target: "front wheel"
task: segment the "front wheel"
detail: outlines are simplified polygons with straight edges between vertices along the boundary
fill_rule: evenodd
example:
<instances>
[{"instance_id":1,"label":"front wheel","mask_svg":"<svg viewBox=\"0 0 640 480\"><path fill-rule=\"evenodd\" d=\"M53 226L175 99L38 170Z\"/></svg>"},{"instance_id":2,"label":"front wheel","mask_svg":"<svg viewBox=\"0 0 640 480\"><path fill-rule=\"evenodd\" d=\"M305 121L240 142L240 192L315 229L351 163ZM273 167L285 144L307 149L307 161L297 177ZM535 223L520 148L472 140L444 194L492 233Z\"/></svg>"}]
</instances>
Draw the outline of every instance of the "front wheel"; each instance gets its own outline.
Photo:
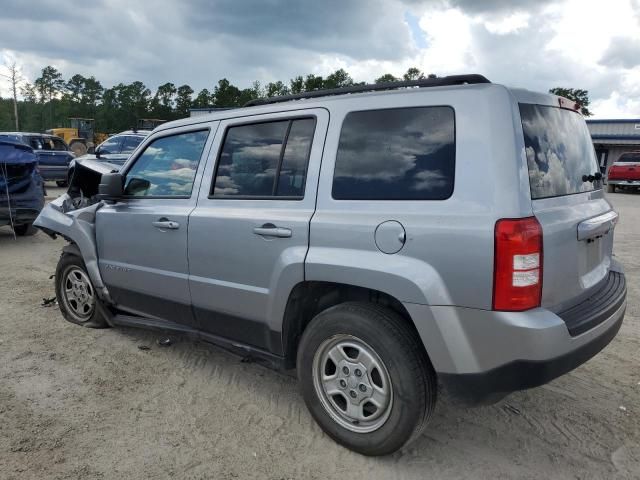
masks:
<instances>
[{"instance_id":1,"label":"front wheel","mask_svg":"<svg viewBox=\"0 0 640 480\"><path fill-rule=\"evenodd\" d=\"M615 193L615 189L616 189L615 185L611 184L607 184L607 192L610 193Z\"/></svg>"},{"instance_id":2,"label":"front wheel","mask_svg":"<svg viewBox=\"0 0 640 480\"><path fill-rule=\"evenodd\" d=\"M107 324L97 305L98 299L94 288L90 280L83 261L79 256L64 252L61 256L56 269L55 280L56 295L61 313L67 321L91 328L105 328Z\"/></svg>"},{"instance_id":3,"label":"front wheel","mask_svg":"<svg viewBox=\"0 0 640 480\"><path fill-rule=\"evenodd\" d=\"M323 311L313 319L304 332L298 349L297 360L298 376L305 402L312 415L324 431L337 442L357 452L367 455L386 455L394 452L418 437L429 419L435 407L437 392L436 376L416 333L403 318L393 311L374 304L347 302Z\"/></svg>"},{"instance_id":4,"label":"front wheel","mask_svg":"<svg viewBox=\"0 0 640 480\"><path fill-rule=\"evenodd\" d=\"M26 224L16 225L13 227L14 233L18 236L31 236L36 234L38 230L34 227L33 227L31 223Z\"/></svg>"}]
</instances>

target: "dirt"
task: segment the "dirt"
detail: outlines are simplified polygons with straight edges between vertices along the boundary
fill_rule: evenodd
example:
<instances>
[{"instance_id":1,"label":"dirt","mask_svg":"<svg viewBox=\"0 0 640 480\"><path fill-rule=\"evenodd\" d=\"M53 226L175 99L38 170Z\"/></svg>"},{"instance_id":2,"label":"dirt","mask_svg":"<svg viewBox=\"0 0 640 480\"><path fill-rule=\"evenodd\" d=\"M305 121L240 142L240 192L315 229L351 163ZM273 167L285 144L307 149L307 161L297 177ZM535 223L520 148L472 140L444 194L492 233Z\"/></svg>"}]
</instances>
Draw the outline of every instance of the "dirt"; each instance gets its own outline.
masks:
<instances>
[{"instance_id":1,"label":"dirt","mask_svg":"<svg viewBox=\"0 0 640 480\"><path fill-rule=\"evenodd\" d=\"M640 478L640 254L640 194L609 195L622 217L616 232L615 252L626 268L629 290L627 315L619 334L605 350L581 367L543 387L511 395L494 406L466 410L441 399L425 435L401 452L385 458L366 458L342 448L325 436L309 415L300 396L295 379L241 359L216 347L173 336L171 347L158 346L162 334L131 329L90 330L64 322L56 306L41 307L43 299L54 295L52 275L64 240L53 241L42 233L14 241L9 228L0 229L0 479L82 478L117 479L150 478L225 479L248 478L275 479L304 478L390 479L395 478L572 478Z\"/></svg>"}]
</instances>

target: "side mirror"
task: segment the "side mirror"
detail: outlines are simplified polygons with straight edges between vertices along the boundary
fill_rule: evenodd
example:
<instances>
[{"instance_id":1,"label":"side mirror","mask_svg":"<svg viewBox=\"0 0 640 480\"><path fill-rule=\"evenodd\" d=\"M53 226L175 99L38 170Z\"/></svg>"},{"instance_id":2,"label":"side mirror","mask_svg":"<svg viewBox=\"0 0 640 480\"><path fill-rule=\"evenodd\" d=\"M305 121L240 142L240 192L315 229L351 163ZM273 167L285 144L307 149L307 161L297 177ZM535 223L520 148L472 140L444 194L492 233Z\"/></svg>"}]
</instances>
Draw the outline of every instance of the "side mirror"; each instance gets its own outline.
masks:
<instances>
[{"instance_id":1,"label":"side mirror","mask_svg":"<svg viewBox=\"0 0 640 480\"><path fill-rule=\"evenodd\" d=\"M100 148L95 148L93 153L95 154L96 158L98 158L99 160L101 153Z\"/></svg>"},{"instance_id":2,"label":"side mirror","mask_svg":"<svg viewBox=\"0 0 640 480\"><path fill-rule=\"evenodd\" d=\"M115 172L113 173L107 173L102 175L98 189L98 198L102 200L113 201L123 196L123 178L120 172Z\"/></svg>"},{"instance_id":3,"label":"side mirror","mask_svg":"<svg viewBox=\"0 0 640 480\"><path fill-rule=\"evenodd\" d=\"M151 186L150 182L148 180L134 177L132 177L127 184L126 193L127 195L142 196L146 196Z\"/></svg>"}]
</instances>

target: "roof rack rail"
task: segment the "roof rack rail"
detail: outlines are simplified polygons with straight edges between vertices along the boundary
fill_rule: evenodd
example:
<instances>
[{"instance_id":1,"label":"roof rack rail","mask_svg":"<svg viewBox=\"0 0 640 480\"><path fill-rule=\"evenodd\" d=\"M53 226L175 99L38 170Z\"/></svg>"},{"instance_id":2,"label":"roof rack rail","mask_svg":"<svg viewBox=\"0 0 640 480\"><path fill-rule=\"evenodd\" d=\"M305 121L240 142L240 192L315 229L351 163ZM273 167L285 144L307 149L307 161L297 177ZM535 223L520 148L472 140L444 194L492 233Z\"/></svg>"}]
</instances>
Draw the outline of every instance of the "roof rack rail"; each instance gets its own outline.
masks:
<instances>
[{"instance_id":1,"label":"roof rack rail","mask_svg":"<svg viewBox=\"0 0 640 480\"><path fill-rule=\"evenodd\" d=\"M293 100L339 95L353 93L358 93L374 91L389 90L412 87L430 87L454 85L471 84L491 83L487 78L479 74L467 74L465 75L455 75L417 80L388 82L377 84L356 85L332 89L324 89L311 91L298 94L293 94L252 100L243 105L245 107L254 106L285 102Z\"/></svg>"}]
</instances>

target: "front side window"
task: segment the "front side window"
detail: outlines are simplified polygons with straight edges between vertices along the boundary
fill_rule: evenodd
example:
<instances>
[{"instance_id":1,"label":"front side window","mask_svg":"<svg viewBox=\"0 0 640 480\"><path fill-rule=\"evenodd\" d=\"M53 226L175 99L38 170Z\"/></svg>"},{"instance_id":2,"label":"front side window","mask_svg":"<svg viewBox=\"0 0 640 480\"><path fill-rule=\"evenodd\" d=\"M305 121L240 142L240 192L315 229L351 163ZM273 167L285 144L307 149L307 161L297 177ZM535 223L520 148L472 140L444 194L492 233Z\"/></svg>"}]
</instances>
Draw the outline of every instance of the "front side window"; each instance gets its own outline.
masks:
<instances>
[{"instance_id":1,"label":"front side window","mask_svg":"<svg viewBox=\"0 0 640 480\"><path fill-rule=\"evenodd\" d=\"M403 108L351 112L346 116L343 124L336 158L332 194L334 199L345 200L441 200L450 197L453 191L455 166L455 130L454 111L450 106Z\"/></svg>"},{"instance_id":2,"label":"front side window","mask_svg":"<svg viewBox=\"0 0 640 480\"><path fill-rule=\"evenodd\" d=\"M141 136L137 136L129 135L124 137L122 142L121 149L120 153L124 154L128 154L133 152L141 142L145 138Z\"/></svg>"},{"instance_id":3,"label":"front side window","mask_svg":"<svg viewBox=\"0 0 640 480\"><path fill-rule=\"evenodd\" d=\"M139 197L150 196L189 197L192 191L195 175L208 135L208 131L199 131L178 134L160 138L150 143L136 160L126 176L124 191L125 195Z\"/></svg>"},{"instance_id":4,"label":"front side window","mask_svg":"<svg viewBox=\"0 0 640 480\"><path fill-rule=\"evenodd\" d=\"M100 154L115 154L120 153L120 145L123 138L119 136L115 136L108 139L99 146L99 150Z\"/></svg>"},{"instance_id":5,"label":"front side window","mask_svg":"<svg viewBox=\"0 0 640 480\"><path fill-rule=\"evenodd\" d=\"M214 197L230 198L237 197L291 197L300 198L304 196L307 169L311 145L315 128L315 119L311 118L298 119L268 122L231 127L227 131L218 163L217 171L212 193Z\"/></svg>"}]
</instances>

